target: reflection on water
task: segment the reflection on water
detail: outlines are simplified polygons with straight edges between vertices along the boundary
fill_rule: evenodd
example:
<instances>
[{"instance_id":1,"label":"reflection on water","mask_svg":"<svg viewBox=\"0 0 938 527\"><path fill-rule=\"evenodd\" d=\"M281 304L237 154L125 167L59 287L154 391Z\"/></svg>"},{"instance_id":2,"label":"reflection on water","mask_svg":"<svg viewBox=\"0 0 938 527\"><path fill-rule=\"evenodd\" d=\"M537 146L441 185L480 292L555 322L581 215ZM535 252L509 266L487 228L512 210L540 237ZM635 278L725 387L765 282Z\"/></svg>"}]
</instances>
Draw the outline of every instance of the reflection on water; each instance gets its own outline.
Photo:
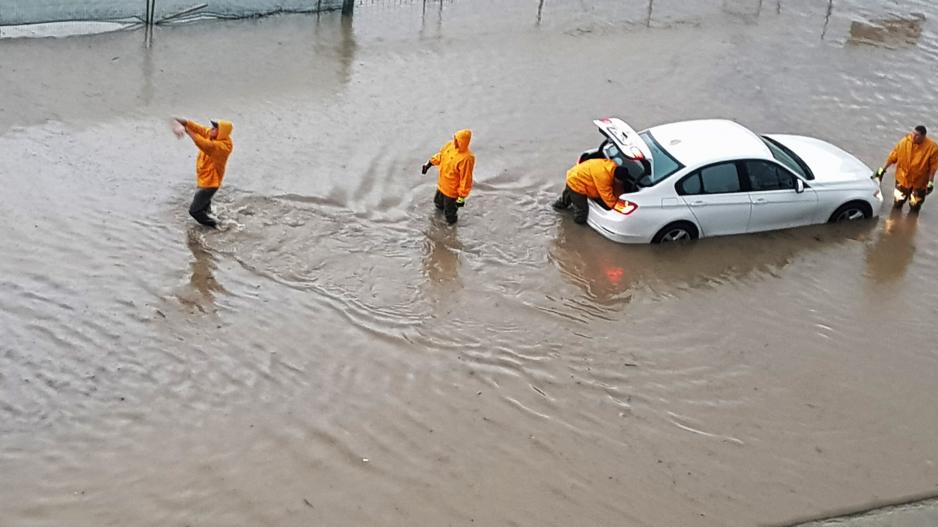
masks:
<instances>
[{"instance_id":1,"label":"reflection on water","mask_svg":"<svg viewBox=\"0 0 938 527\"><path fill-rule=\"evenodd\" d=\"M833 12L834 3L833 0L827 0L826 9L824 17L823 30L822 28L821 39L824 40L827 34L830 24L831 19Z\"/></svg>"},{"instance_id":2,"label":"reflection on water","mask_svg":"<svg viewBox=\"0 0 938 527\"><path fill-rule=\"evenodd\" d=\"M204 245L203 237L208 231L200 226L190 226L187 230L186 244L190 251L193 259L190 263L190 269L189 288L177 292L177 298L182 303L204 312L212 308L215 302L215 294L228 292L219 284L215 277L215 272L217 268L215 257Z\"/></svg>"},{"instance_id":3,"label":"reflection on water","mask_svg":"<svg viewBox=\"0 0 938 527\"><path fill-rule=\"evenodd\" d=\"M343 82L347 82L351 79L352 69L354 65L357 47L353 24L353 18L349 16L343 16L339 18L340 34L338 48L338 54L341 66L341 71L340 75Z\"/></svg>"},{"instance_id":4,"label":"reflection on water","mask_svg":"<svg viewBox=\"0 0 938 527\"><path fill-rule=\"evenodd\" d=\"M648 249L641 247L625 247L610 246L609 242L582 225L576 224L564 215L563 220L559 222L556 235L552 242L550 258L567 280L578 287L593 301L606 306L629 301L633 285L640 279L643 272L643 263L635 259L647 259Z\"/></svg>"},{"instance_id":5,"label":"reflection on water","mask_svg":"<svg viewBox=\"0 0 938 527\"><path fill-rule=\"evenodd\" d=\"M430 220L424 243L425 254L423 260L423 273L430 281L431 286L440 285L457 280L459 275L459 257L463 248L458 238L458 229L446 224L437 214Z\"/></svg>"},{"instance_id":6,"label":"reflection on water","mask_svg":"<svg viewBox=\"0 0 938 527\"><path fill-rule=\"evenodd\" d=\"M905 277L916 251L916 233L919 221L919 214L907 214L900 210L893 209L883 223L882 229L875 241L868 249L866 257L868 275L876 282L882 284L895 283Z\"/></svg>"},{"instance_id":7,"label":"reflection on water","mask_svg":"<svg viewBox=\"0 0 938 527\"><path fill-rule=\"evenodd\" d=\"M561 221L550 251L551 260L565 278L578 287L593 301L606 306L628 302L636 291L650 291L652 298L671 297L682 291L713 288L723 284L748 280L755 281L781 276L784 269L793 262L816 251L866 237L877 226L874 221L843 225L824 225L763 234L716 238L675 246L614 246L597 234L571 221Z\"/></svg>"}]
</instances>

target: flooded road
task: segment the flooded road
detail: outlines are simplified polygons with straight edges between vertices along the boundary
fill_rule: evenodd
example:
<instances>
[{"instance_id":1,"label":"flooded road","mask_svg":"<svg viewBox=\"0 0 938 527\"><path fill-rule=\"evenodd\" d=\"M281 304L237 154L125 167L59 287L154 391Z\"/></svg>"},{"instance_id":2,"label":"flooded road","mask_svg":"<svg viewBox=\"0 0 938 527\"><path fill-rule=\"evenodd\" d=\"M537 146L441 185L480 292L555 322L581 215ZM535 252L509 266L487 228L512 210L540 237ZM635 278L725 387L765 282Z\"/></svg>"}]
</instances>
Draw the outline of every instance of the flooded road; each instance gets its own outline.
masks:
<instances>
[{"instance_id":1,"label":"flooded road","mask_svg":"<svg viewBox=\"0 0 938 527\"><path fill-rule=\"evenodd\" d=\"M3 185L0 201L0 526L445 525L783 525L938 493L935 320L938 309L938 204L928 202L918 218L884 212L879 221L712 240L677 248L617 246L549 208L578 152L598 143L592 118L618 114L638 128L688 118L727 117L761 132L803 133L830 140L877 167L900 136L920 122L938 130L938 9L929 0L836 2L745 0L548 2L476 0L438 3L366 2L350 22L330 13L159 28L149 51L135 32L56 40L0 40L0 145ZM216 207L239 226L224 232L204 232L185 213L193 190L193 146L173 139L166 120L172 115L233 120L235 149ZM419 167L456 129L473 128L477 186L453 229L432 208L435 177L420 175Z\"/></svg>"}]
</instances>

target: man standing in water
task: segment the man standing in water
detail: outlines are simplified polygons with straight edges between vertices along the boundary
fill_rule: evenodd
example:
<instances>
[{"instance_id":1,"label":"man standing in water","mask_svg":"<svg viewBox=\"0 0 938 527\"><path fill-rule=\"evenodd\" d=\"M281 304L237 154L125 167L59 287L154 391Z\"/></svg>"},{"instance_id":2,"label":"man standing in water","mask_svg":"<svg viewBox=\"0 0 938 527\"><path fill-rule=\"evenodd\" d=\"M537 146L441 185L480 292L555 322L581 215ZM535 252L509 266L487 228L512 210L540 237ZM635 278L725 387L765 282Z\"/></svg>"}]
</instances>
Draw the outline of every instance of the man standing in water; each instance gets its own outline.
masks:
<instances>
[{"instance_id":1,"label":"man standing in water","mask_svg":"<svg viewBox=\"0 0 938 527\"><path fill-rule=\"evenodd\" d=\"M188 119L176 118L184 133L188 134L199 150L196 165L196 177L198 189L189 208L190 215L200 224L214 228L218 226L217 220L210 215L212 198L220 186L224 177L228 158L232 151L233 144L230 136L233 128L232 122L223 120L211 121L212 127L208 128Z\"/></svg>"},{"instance_id":2,"label":"man standing in water","mask_svg":"<svg viewBox=\"0 0 938 527\"><path fill-rule=\"evenodd\" d=\"M434 199L435 207L444 212L447 223L452 224L457 222L457 209L464 206L472 187L475 156L473 152L469 149L472 133L470 129L464 129L455 133L452 141L447 142L435 155L422 166L422 174L426 174L431 166L439 166L438 186Z\"/></svg>"},{"instance_id":3,"label":"man standing in water","mask_svg":"<svg viewBox=\"0 0 938 527\"><path fill-rule=\"evenodd\" d=\"M919 125L911 133L899 141L890 154L885 165L876 171L876 177L881 180L887 169L896 163L895 209L901 208L908 199L911 212L918 212L924 202L926 196L933 191L935 175L938 170L938 145L931 139L926 136L926 127Z\"/></svg>"}]
</instances>

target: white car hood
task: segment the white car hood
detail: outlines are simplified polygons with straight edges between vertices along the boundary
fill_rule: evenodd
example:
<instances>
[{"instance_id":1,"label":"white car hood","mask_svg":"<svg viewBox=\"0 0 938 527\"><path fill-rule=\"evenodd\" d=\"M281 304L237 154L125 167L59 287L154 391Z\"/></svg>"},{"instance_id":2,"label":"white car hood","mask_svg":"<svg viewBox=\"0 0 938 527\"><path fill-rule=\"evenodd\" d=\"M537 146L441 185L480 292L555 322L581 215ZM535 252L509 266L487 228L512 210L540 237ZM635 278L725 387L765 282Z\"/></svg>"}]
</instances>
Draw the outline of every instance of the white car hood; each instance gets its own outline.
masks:
<instances>
[{"instance_id":1,"label":"white car hood","mask_svg":"<svg viewBox=\"0 0 938 527\"><path fill-rule=\"evenodd\" d=\"M784 145L794 152L809 166L815 177L816 182L827 183L868 180L874 171L852 155L834 145L818 139L803 136L789 135L773 135L768 136Z\"/></svg>"}]
</instances>

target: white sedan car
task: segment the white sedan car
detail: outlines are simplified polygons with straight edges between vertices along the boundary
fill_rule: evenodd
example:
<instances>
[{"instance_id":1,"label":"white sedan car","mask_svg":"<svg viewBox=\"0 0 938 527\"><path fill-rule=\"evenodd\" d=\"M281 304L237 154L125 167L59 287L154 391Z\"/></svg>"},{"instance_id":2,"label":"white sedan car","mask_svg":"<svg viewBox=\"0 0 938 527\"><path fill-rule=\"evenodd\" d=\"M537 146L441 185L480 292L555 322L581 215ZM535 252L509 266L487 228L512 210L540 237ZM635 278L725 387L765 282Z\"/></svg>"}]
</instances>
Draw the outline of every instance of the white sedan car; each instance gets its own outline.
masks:
<instances>
[{"instance_id":1,"label":"white sedan car","mask_svg":"<svg viewBox=\"0 0 938 527\"><path fill-rule=\"evenodd\" d=\"M625 243L658 243L789 228L813 224L863 219L878 216L883 199L878 182L871 177L873 171L854 156L829 143L813 138L791 135L757 135L743 126L729 120L698 120L659 125L638 133L620 119L610 118L594 121L605 139L599 148L582 153L580 160L605 157L632 168L634 186L621 195L615 207L608 209L591 199L587 224L609 239Z\"/></svg>"}]
</instances>

